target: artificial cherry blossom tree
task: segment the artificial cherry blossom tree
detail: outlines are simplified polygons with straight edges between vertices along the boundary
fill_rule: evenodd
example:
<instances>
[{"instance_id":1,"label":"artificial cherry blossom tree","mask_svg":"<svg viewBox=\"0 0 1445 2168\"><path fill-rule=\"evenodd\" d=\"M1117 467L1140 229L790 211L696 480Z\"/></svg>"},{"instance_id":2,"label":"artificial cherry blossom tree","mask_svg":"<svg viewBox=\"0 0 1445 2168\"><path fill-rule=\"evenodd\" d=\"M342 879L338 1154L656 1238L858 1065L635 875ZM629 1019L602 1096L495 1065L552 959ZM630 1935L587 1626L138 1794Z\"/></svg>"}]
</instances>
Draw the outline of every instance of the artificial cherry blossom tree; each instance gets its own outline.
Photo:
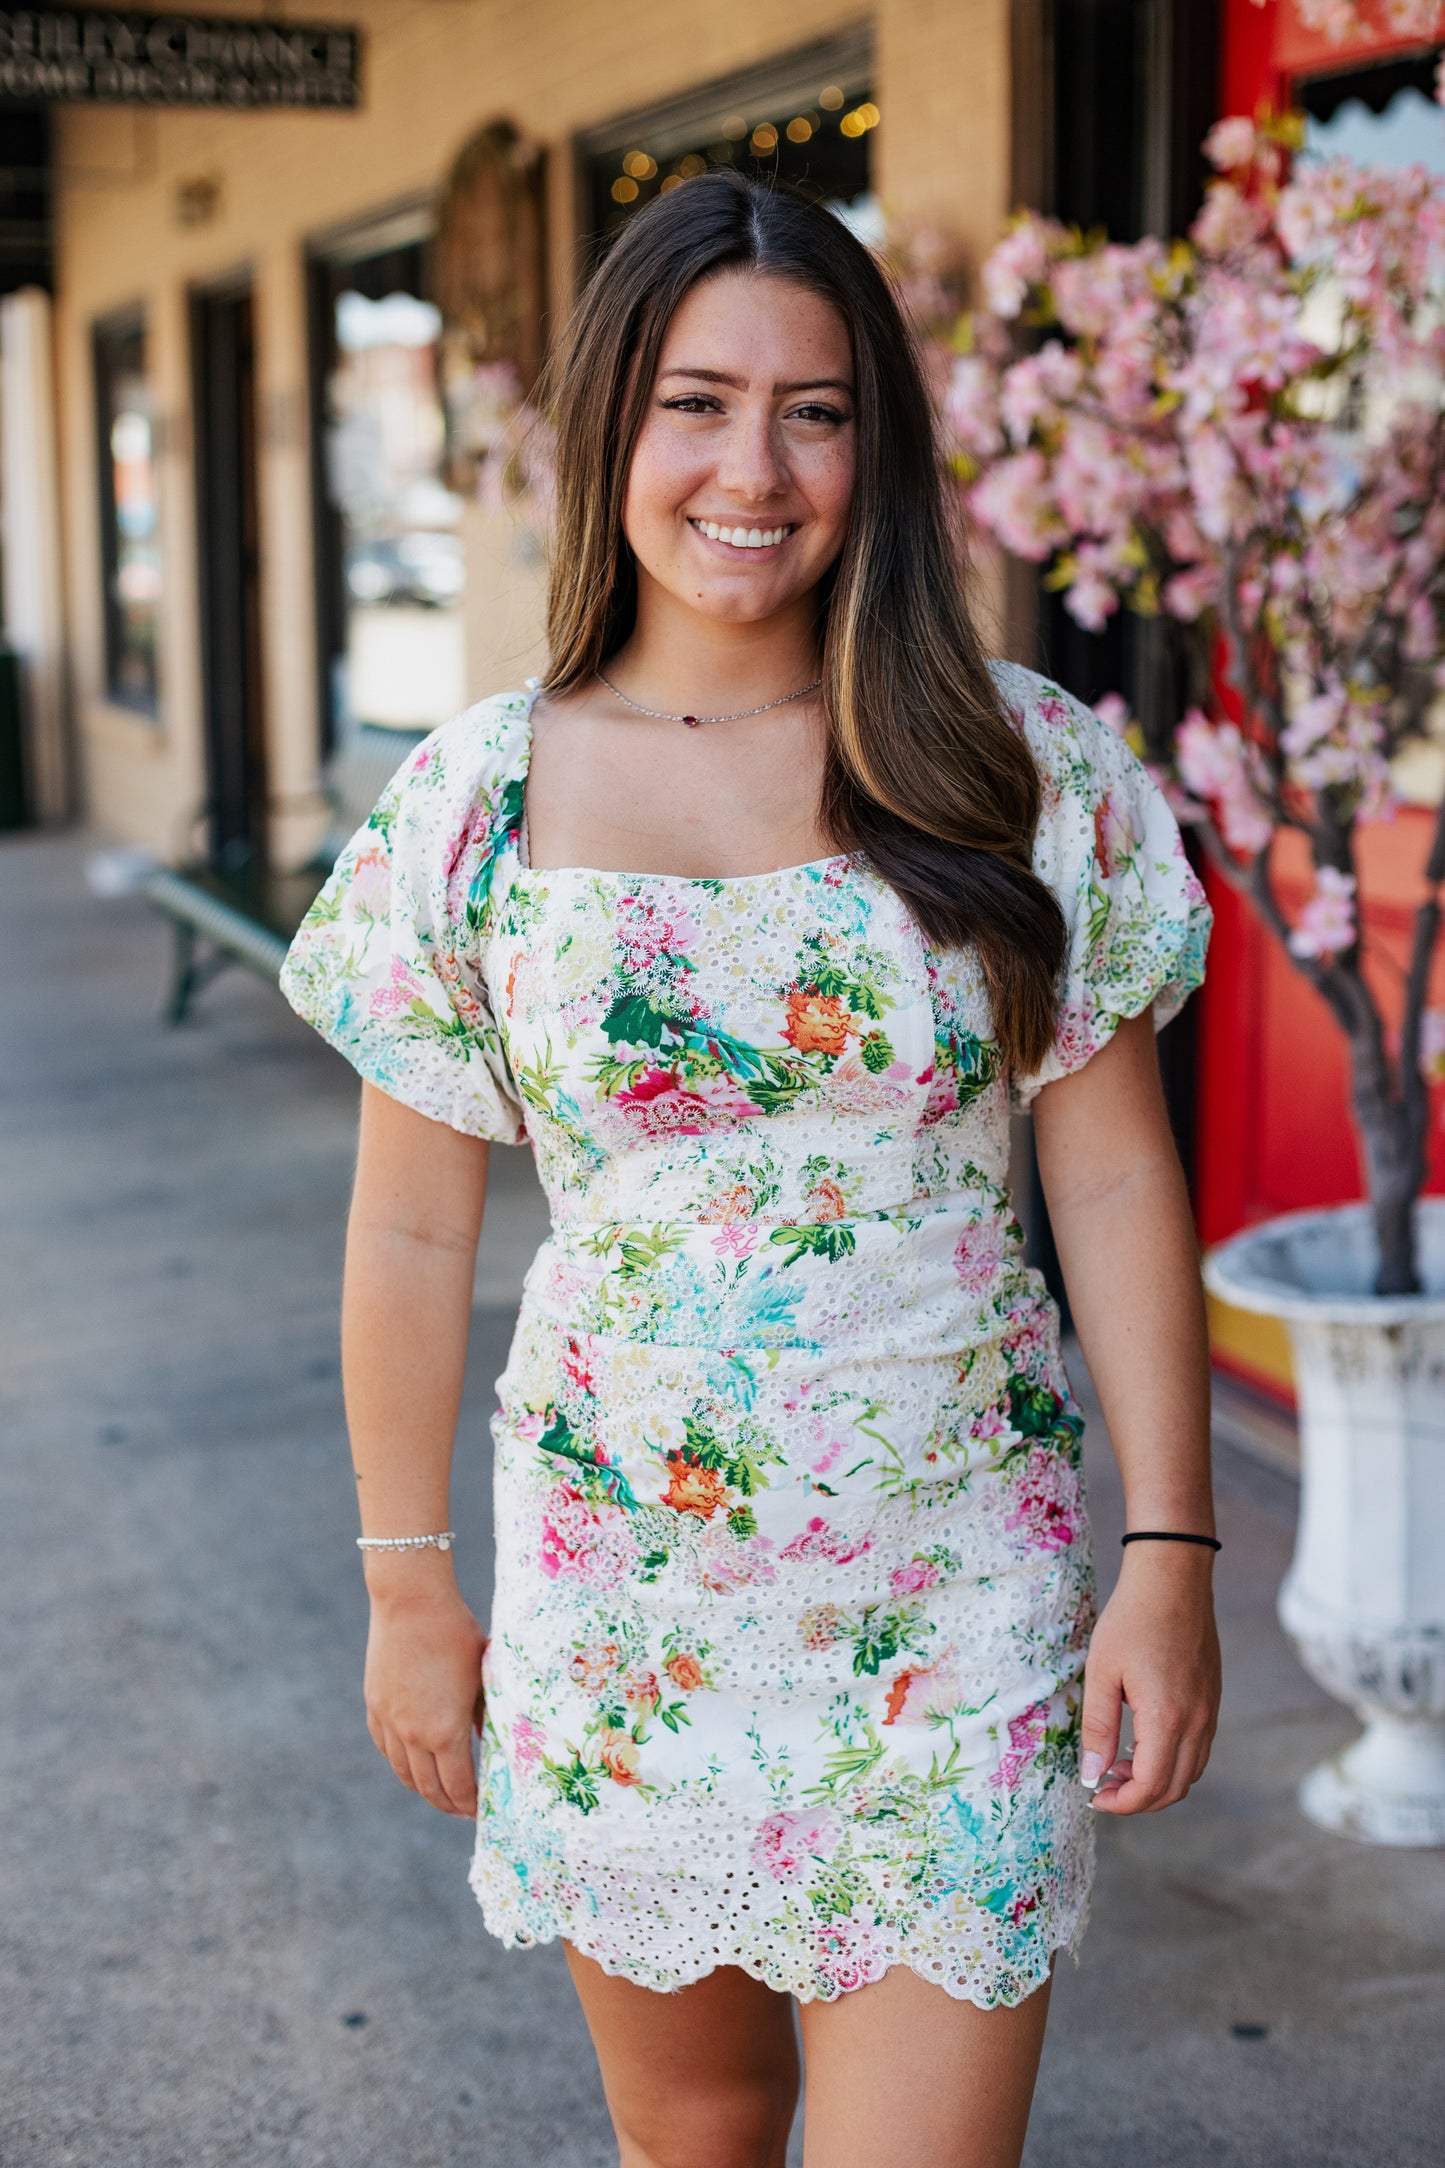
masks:
<instances>
[{"instance_id":1,"label":"artificial cherry blossom tree","mask_svg":"<svg viewBox=\"0 0 1445 2168\"><path fill-rule=\"evenodd\" d=\"M943 409L952 456L975 520L1017 556L1039 562L1081 626L1097 630L1122 606L1175 627L1193 696L1173 732L1167 786L1219 873L1249 899L1348 1035L1357 1119L1378 1240L1378 1293L1418 1289L1413 1206L1426 1178L1430 1081L1445 1078L1445 1013L1428 1005L1445 885L1445 807L1437 818L1402 988L1386 1009L1379 994L1391 961L1367 958L1357 910L1357 826L1392 814L1394 764L1408 741L1429 738L1445 711L1445 186L1424 171L1368 171L1340 162L1286 166L1295 124L1224 120L1205 144L1217 176L1187 240L1116 245L1030 213L1019 218L983 268L986 308L952 328ZM1273 843L1285 827L1308 839L1315 891L1291 924L1279 893ZM1216 695L1221 651L1237 720Z\"/></svg>"}]
</instances>

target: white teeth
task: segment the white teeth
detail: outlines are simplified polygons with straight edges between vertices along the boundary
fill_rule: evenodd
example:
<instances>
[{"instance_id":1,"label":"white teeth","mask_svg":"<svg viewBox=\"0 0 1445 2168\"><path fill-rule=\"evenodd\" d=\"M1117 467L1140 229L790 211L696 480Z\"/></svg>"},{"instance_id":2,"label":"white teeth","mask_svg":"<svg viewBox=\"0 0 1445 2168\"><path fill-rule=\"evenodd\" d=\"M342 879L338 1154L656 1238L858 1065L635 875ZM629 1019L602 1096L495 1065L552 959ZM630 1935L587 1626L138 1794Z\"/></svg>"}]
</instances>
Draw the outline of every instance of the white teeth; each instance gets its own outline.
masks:
<instances>
[{"instance_id":1,"label":"white teeth","mask_svg":"<svg viewBox=\"0 0 1445 2168\"><path fill-rule=\"evenodd\" d=\"M774 546L782 542L792 530L787 525L764 531L757 528L730 527L711 520L696 520L692 523L710 539L717 539L735 548L755 549Z\"/></svg>"}]
</instances>

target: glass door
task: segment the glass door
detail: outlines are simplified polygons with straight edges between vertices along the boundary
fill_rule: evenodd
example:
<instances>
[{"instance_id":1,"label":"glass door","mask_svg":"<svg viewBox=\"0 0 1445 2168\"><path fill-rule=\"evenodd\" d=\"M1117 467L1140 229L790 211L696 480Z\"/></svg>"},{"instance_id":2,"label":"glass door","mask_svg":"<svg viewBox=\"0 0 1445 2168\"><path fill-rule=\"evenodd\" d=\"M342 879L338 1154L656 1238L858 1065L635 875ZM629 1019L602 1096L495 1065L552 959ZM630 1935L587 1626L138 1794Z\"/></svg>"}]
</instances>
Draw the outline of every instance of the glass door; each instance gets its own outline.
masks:
<instances>
[{"instance_id":1,"label":"glass door","mask_svg":"<svg viewBox=\"0 0 1445 2168\"><path fill-rule=\"evenodd\" d=\"M311 289L317 461L315 483L322 708L326 751L345 743L359 728L423 733L459 710L465 698L464 563L460 526L462 500L445 484L446 428L438 367L443 318L426 291L426 251L419 239L370 251L312 259Z\"/></svg>"}]
</instances>

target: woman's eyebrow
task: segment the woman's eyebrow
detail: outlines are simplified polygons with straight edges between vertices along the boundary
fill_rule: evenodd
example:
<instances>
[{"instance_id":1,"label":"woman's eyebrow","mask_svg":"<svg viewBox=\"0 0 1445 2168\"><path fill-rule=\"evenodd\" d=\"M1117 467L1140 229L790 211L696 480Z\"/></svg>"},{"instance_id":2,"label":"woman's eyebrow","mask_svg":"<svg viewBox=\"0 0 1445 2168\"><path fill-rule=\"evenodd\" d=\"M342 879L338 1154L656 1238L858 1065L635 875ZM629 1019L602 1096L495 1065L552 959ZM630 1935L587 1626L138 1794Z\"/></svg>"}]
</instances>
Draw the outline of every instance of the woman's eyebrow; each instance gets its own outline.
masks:
<instances>
[{"instance_id":1,"label":"woman's eyebrow","mask_svg":"<svg viewBox=\"0 0 1445 2168\"><path fill-rule=\"evenodd\" d=\"M659 380L676 377L683 377L722 385L741 390L747 389L745 381L725 372L703 367L677 366L660 372ZM791 395L802 391L829 388L852 394L854 385L849 380L826 377L819 377L796 382L776 383L773 387L774 395Z\"/></svg>"}]
</instances>

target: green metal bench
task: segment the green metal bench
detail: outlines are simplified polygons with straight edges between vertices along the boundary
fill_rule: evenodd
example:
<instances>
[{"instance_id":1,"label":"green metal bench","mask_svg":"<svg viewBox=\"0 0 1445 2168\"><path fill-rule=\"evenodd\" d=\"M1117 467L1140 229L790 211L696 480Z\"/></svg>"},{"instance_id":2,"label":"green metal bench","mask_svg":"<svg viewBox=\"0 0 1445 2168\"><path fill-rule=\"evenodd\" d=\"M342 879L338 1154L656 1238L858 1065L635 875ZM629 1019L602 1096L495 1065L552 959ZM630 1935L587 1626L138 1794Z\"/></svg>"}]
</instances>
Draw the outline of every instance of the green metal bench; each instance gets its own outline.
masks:
<instances>
[{"instance_id":1,"label":"green metal bench","mask_svg":"<svg viewBox=\"0 0 1445 2168\"><path fill-rule=\"evenodd\" d=\"M317 859L299 870L282 873L253 865L225 873L200 866L148 868L135 883L136 890L174 929L173 966L164 1012L172 1025L184 1022L194 998L224 969L239 963L275 985L290 942L345 843L364 821L390 778L425 733L356 725L327 767L323 787L334 818Z\"/></svg>"}]
</instances>

